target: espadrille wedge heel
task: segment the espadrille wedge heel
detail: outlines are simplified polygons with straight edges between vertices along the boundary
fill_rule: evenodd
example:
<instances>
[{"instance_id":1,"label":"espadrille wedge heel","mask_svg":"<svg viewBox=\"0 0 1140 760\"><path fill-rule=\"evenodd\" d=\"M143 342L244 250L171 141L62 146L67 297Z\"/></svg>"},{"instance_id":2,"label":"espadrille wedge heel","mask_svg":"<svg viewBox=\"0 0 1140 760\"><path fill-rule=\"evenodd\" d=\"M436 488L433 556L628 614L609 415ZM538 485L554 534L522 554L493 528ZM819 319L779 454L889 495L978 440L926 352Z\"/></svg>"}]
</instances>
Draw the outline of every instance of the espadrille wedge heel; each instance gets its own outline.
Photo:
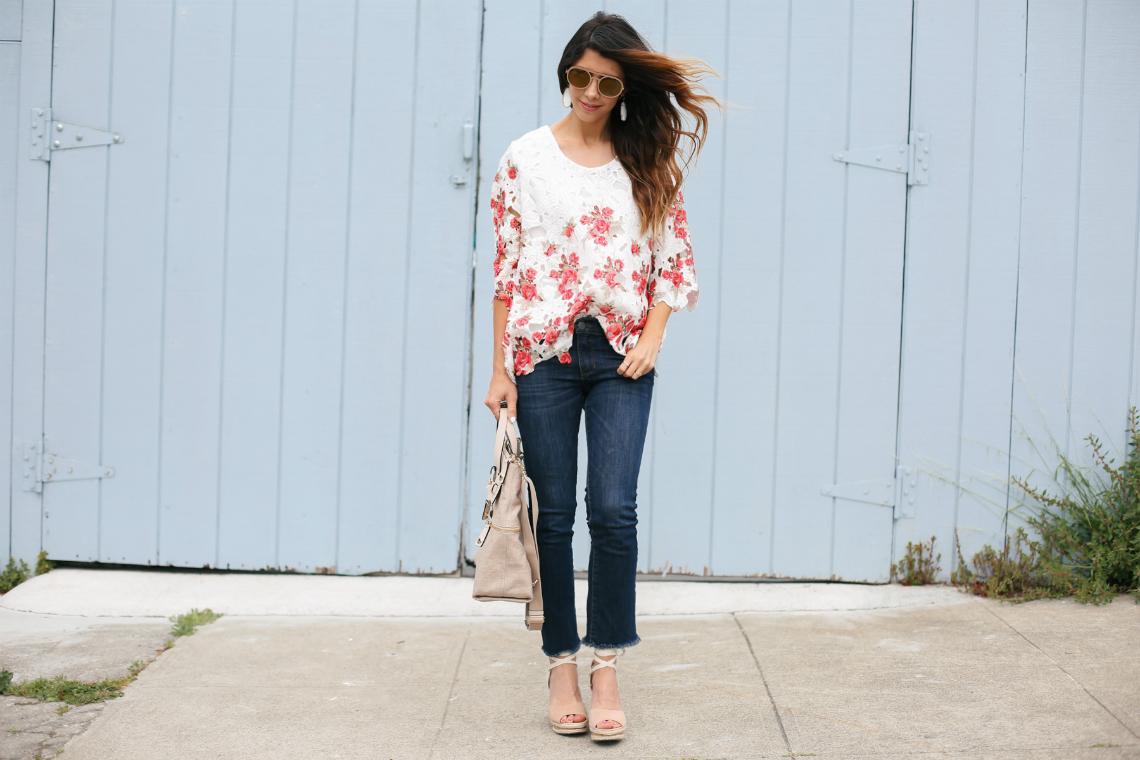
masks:
<instances>
[{"instance_id":1,"label":"espadrille wedge heel","mask_svg":"<svg viewBox=\"0 0 1140 760\"><path fill-rule=\"evenodd\" d=\"M592 704L588 716L589 730L592 741L611 741L623 738L627 722L626 716L623 710L596 707ZM617 650L612 658L608 660L601 659L595 651L590 670L591 689L593 689L593 674L603 668L612 668L616 672L616 656L623 650ZM608 722L612 725L604 728L601 725Z\"/></svg>"},{"instance_id":2,"label":"espadrille wedge heel","mask_svg":"<svg viewBox=\"0 0 1140 760\"><path fill-rule=\"evenodd\" d=\"M576 716L587 716L585 704L581 700L550 705L548 709L548 715L553 730L559 734L575 734L584 733L588 730L587 721L572 722L566 719ZM574 664L576 669L576 655L566 655L559 657L555 657L548 667L548 688L553 669L564 664Z\"/></svg>"}]
</instances>

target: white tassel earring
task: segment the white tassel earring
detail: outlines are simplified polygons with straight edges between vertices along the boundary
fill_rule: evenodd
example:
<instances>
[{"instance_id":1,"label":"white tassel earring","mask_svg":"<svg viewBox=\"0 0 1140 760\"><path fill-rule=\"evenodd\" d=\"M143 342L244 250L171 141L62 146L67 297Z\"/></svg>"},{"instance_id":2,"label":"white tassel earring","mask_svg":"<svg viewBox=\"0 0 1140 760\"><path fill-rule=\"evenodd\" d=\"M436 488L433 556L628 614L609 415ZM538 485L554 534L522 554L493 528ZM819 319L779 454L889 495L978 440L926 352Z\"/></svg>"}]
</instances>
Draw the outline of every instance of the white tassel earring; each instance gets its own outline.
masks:
<instances>
[{"instance_id":1,"label":"white tassel earring","mask_svg":"<svg viewBox=\"0 0 1140 760\"><path fill-rule=\"evenodd\" d=\"M562 101L564 107L568 108L572 108L572 103L570 95L568 89L563 92Z\"/></svg>"},{"instance_id":2,"label":"white tassel earring","mask_svg":"<svg viewBox=\"0 0 1140 760\"><path fill-rule=\"evenodd\" d=\"M623 99L620 105L620 119L625 122L627 118L627 109L625 101Z\"/></svg>"}]
</instances>

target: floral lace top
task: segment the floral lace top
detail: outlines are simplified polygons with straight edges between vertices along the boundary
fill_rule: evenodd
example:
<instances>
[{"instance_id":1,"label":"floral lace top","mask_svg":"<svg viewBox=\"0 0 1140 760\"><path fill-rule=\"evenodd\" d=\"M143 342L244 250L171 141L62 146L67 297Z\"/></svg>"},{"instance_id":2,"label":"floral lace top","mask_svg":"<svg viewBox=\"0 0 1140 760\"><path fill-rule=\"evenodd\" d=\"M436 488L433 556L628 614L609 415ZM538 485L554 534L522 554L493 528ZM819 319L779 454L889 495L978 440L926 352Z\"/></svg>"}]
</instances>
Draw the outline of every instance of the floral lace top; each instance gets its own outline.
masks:
<instances>
[{"instance_id":1,"label":"floral lace top","mask_svg":"<svg viewBox=\"0 0 1140 760\"><path fill-rule=\"evenodd\" d=\"M629 178L617 158L602 167L586 168L571 161L562 152L548 126L542 126L511 143L501 161L492 186L491 203L496 234L495 297L506 301L509 310L506 330L502 337L508 374L529 374L538 362L556 356L564 363L570 362L574 320L583 316L598 317L613 348L623 355L636 344L651 307L663 301L675 311L696 306L698 291L682 193L678 192L661 239L640 235L640 216Z\"/></svg>"}]
</instances>

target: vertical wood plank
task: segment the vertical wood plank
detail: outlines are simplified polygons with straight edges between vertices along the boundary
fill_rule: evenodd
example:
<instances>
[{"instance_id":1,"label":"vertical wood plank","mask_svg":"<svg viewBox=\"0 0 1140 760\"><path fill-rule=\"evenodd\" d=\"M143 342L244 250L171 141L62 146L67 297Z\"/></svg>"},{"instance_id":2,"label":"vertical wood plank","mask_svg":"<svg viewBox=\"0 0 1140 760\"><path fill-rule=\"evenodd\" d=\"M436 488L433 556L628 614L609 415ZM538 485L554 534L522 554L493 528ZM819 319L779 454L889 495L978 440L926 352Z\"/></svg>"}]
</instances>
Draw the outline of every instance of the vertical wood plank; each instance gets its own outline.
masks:
<instances>
[{"instance_id":1,"label":"vertical wood plank","mask_svg":"<svg viewBox=\"0 0 1140 760\"><path fill-rule=\"evenodd\" d=\"M912 517L896 521L894 556L901 557L908 541L928 540L934 534L940 546L951 547L957 494L955 485L958 462L969 221L971 179L976 18L974 3L949 4L919 0L914 7L914 57L912 79L911 129L930 133L933 156L928 185L911 188L908 201L906 264L904 286L898 442L900 464L917 468Z\"/></svg>"},{"instance_id":2,"label":"vertical wood plank","mask_svg":"<svg viewBox=\"0 0 1140 760\"><path fill-rule=\"evenodd\" d=\"M709 573L712 496L712 457L716 408L715 389L717 353L718 279L721 261L720 207L723 199L724 127L720 114L709 112L709 133L698 164L692 168L684 184L685 204L690 223L700 298L696 311L676 314L670 319L658 361L660 377L655 380L654 480L653 527L650 538L651 568L702 575ZM728 16L727 3L670 2L668 8L665 52L700 58L718 72L724 71ZM724 80L711 78L703 82L712 95L723 98Z\"/></svg>"},{"instance_id":3,"label":"vertical wood plank","mask_svg":"<svg viewBox=\"0 0 1140 760\"><path fill-rule=\"evenodd\" d=\"M284 267L293 61L294 5L273 0L244 0L236 5L232 80L224 306L222 346L222 385L218 509L218 566L245 569L277 567L277 531L278 446L280 433Z\"/></svg>"},{"instance_id":4,"label":"vertical wood plank","mask_svg":"<svg viewBox=\"0 0 1140 760\"><path fill-rule=\"evenodd\" d=\"M16 457L12 446L14 439L12 408L8 402L13 396L12 373L14 330L13 316L15 273L15 251L17 168L20 127L20 43L0 43L0 230L5 230L0 235L0 270L8 285L0 285L0 436L0 455L8 455L4 461L22 463L22 456ZM0 558L11 556L12 469L0 467Z\"/></svg>"},{"instance_id":5,"label":"vertical wood plank","mask_svg":"<svg viewBox=\"0 0 1140 760\"><path fill-rule=\"evenodd\" d=\"M1133 314L1133 300L1139 179L1133 168L1137 166L1140 147L1140 49L1140 5L1118 1L1087 4L1081 148L1080 194L1074 296L1076 304L1072 343L1071 436L1077 449L1069 454L1088 464L1093 459L1084 437L1093 433L1123 454L1129 396L1130 349L1134 328L1127 316Z\"/></svg>"},{"instance_id":6,"label":"vertical wood plank","mask_svg":"<svg viewBox=\"0 0 1140 760\"><path fill-rule=\"evenodd\" d=\"M392 79L390 72L405 69L416 57L416 5L409 2L360 2L357 37L348 246L346 322L340 481L340 531L337 571L343 573L398 570L396 533L398 506L395 498L399 476L402 331L400 317L404 312L406 264L409 237L407 192L411 156L407 151L391 149L393 145L412 145L413 76ZM405 35L391 35L393 27L410 31Z\"/></svg>"},{"instance_id":7,"label":"vertical wood plank","mask_svg":"<svg viewBox=\"0 0 1140 760\"><path fill-rule=\"evenodd\" d=\"M771 571L770 538L772 503L780 293L780 255L784 177L785 110L789 1L732 4L725 75L727 100L741 108L726 115L725 149L731 158L725 165L722 275L715 284L721 292L718 340L716 446L711 562L716 574L757 575Z\"/></svg>"},{"instance_id":8,"label":"vertical wood plank","mask_svg":"<svg viewBox=\"0 0 1140 760\"><path fill-rule=\"evenodd\" d=\"M89 463L100 463L100 378L103 310L105 192L108 148L98 147L55 152L52 160L48 238L47 289L44 358L44 426L46 451ZM52 115L56 120L107 129L110 78L111 2L62 2L56 4L55 55L53 64ZM44 489L44 543L54 558L85 561L98 560L99 480L78 480L52 484Z\"/></svg>"},{"instance_id":9,"label":"vertical wood plank","mask_svg":"<svg viewBox=\"0 0 1140 760\"><path fill-rule=\"evenodd\" d=\"M773 565L779 574L797 577L829 577L831 568L832 502L819 491L835 473L836 391L839 356L842 230L844 198L844 167L831 159L836 147L845 143L850 35L848 2L835 2L792 8L788 116L786 208L779 369Z\"/></svg>"},{"instance_id":10,"label":"vertical wood plank","mask_svg":"<svg viewBox=\"0 0 1140 760\"><path fill-rule=\"evenodd\" d=\"M22 33L23 12L22 5L22 0L0 0L0 41L20 41ZM14 104L18 103L18 98L14 98L10 101Z\"/></svg>"},{"instance_id":11,"label":"vertical wood plank","mask_svg":"<svg viewBox=\"0 0 1140 760\"><path fill-rule=\"evenodd\" d=\"M13 306L12 385L11 403L12 421L10 440L13 452L23 451L25 444L40 444L43 434L43 420L46 251L49 166L46 162L27 160L17 154L15 169L16 210L14 224ZM49 3L30 4L22 19L18 113L29 115L19 120L19 145L30 145L32 135L30 109L50 106L54 9ZM10 553L32 564L42 545L42 495L23 488L26 461L20 456L8 460L11 474Z\"/></svg>"},{"instance_id":12,"label":"vertical wood plank","mask_svg":"<svg viewBox=\"0 0 1140 760\"><path fill-rule=\"evenodd\" d=\"M337 517L336 484L338 479L345 249L352 95L354 3L349 0L330 1L298 0L296 20L286 268L279 491L279 566L305 572L335 565Z\"/></svg>"},{"instance_id":13,"label":"vertical wood plank","mask_svg":"<svg viewBox=\"0 0 1140 760\"><path fill-rule=\"evenodd\" d=\"M225 264L225 206L228 158L230 72L232 57L232 3L204 0L179 4L175 7L171 75L171 112L167 209L162 381L162 442L160 466L159 562L183 566L211 566L217 558L217 495L223 281Z\"/></svg>"},{"instance_id":14,"label":"vertical wood plank","mask_svg":"<svg viewBox=\"0 0 1140 760\"><path fill-rule=\"evenodd\" d=\"M1012 365L1016 311L1023 131L1026 3L1022 0L983 3L979 7L974 118L972 183L969 212L969 245L959 441L960 494L956 517L963 552L970 556L985 544L999 546L1004 537L1013 372Z\"/></svg>"},{"instance_id":15,"label":"vertical wood plank","mask_svg":"<svg viewBox=\"0 0 1140 760\"><path fill-rule=\"evenodd\" d=\"M500 159L510 142L535 127L539 116L538 89L541 73L539 63L541 32L540 4L529 0L488 0L483 17L484 33L481 60L481 99L478 130L478 182L475 218L475 267L470 420L469 424L467 506L464 547L467 560L474 556L476 539L483 526L482 515L488 470L491 464L495 421L482 402L487 391L492 371L491 360L495 341L492 324L492 307L494 284L495 239L489 203L492 180Z\"/></svg>"},{"instance_id":16,"label":"vertical wood plank","mask_svg":"<svg viewBox=\"0 0 1140 760\"><path fill-rule=\"evenodd\" d=\"M463 124L477 117L482 4L472 0L459 4L436 0L421 0L417 61L414 160L415 172L410 190L408 263L403 364L404 410L400 476L398 536L401 568L409 572L448 572L456 569L459 558L459 528L462 514L470 333L456 326L470 324L474 207L474 189L470 183L458 188L448 178L469 170L462 153Z\"/></svg>"},{"instance_id":17,"label":"vertical wood plank","mask_svg":"<svg viewBox=\"0 0 1140 760\"><path fill-rule=\"evenodd\" d=\"M898 390L898 366L907 183L905 174L848 165L847 172L840 339L834 483L872 481L881 484L874 492L887 499L893 494ZM848 148L905 143L908 135L911 8L910 0L854 3L848 121ZM887 506L835 498L830 576L850 580L889 582L893 510Z\"/></svg>"},{"instance_id":18,"label":"vertical wood plank","mask_svg":"<svg viewBox=\"0 0 1140 760\"><path fill-rule=\"evenodd\" d=\"M110 127L127 137L123 143L112 147L108 155L104 323L102 333L102 455L104 463L115 468L117 476L101 481L100 561L143 564L158 562L157 527L158 516L163 267L172 12L170 3L116 0L108 118Z\"/></svg>"},{"instance_id":19,"label":"vertical wood plank","mask_svg":"<svg viewBox=\"0 0 1140 760\"><path fill-rule=\"evenodd\" d=\"M1051 473L1057 463L1052 455L1054 441L1066 452L1073 293L1079 195L1082 80L1084 40L1084 8L1082 3L1035 2L1029 7L1026 45L1025 130L1017 307L1015 371L1013 397L1010 475L1036 482Z\"/></svg>"}]
</instances>

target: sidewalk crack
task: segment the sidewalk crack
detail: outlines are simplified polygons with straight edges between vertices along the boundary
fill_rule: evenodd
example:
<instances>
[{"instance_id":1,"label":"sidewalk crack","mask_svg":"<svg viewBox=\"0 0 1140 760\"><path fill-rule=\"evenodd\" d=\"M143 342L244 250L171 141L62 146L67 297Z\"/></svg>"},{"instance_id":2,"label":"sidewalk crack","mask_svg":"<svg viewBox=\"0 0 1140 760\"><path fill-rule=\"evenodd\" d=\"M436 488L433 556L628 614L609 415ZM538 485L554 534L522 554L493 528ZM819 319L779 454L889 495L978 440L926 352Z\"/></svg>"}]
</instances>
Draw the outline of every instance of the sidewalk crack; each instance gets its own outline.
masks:
<instances>
[{"instance_id":1,"label":"sidewalk crack","mask_svg":"<svg viewBox=\"0 0 1140 760\"><path fill-rule=\"evenodd\" d=\"M444 711L429 752L428 759L431 760L434 756L444 727L447 719L451 702L454 697L459 673L467 645L470 639L470 635L473 624L471 624L466 631L463 643L458 657L456 666L448 693Z\"/></svg>"},{"instance_id":2,"label":"sidewalk crack","mask_svg":"<svg viewBox=\"0 0 1140 760\"><path fill-rule=\"evenodd\" d=\"M980 600L973 600L1020 637L1045 657L1076 684L1095 702L1127 731L1139 740L1140 736L1078 680L1055 659L1045 651L987 605Z\"/></svg>"},{"instance_id":3,"label":"sidewalk crack","mask_svg":"<svg viewBox=\"0 0 1140 760\"><path fill-rule=\"evenodd\" d=\"M789 754L792 754L792 750L788 736L784 725L770 688L749 637L743 628L735 612L731 614L734 621L737 625L747 645L755 665L762 681L784 742Z\"/></svg>"}]
</instances>

